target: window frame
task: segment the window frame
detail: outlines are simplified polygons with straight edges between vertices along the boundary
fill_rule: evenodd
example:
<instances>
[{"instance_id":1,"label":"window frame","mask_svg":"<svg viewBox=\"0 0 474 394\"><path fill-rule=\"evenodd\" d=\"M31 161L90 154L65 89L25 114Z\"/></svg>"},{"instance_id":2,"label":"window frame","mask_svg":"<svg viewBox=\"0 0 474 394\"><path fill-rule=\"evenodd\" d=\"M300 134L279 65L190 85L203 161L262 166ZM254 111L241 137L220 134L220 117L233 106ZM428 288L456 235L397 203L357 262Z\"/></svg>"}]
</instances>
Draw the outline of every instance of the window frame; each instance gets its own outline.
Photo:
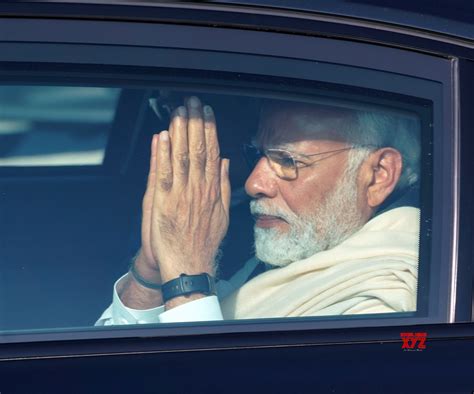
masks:
<instances>
[{"instance_id":1,"label":"window frame","mask_svg":"<svg viewBox=\"0 0 474 394\"><path fill-rule=\"evenodd\" d=\"M187 325L168 324L164 327L116 328L103 328L87 331L72 329L68 332L28 333L0 334L0 341L14 342L67 339L148 336L184 336L197 334L312 330L316 328L373 327L388 325L454 322L456 304L455 283L457 271L457 245L459 157L459 129L458 112L453 106L458 89L454 71L457 63L452 59L381 46L333 39L231 29L141 23L9 18L1 21L0 36L10 38L0 42L0 62L8 67L20 63L51 65L55 64L98 65L137 67L158 67L270 75L289 78L321 80L331 83L347 84L431 99L434 103L433 114L438 130L434 135L434 157L441 157L440 161L434 162L433 195L433 208L437 215L433 215L431 255L439 268L431 278L430 298L437 307L437 311L430 310L427 318L401 318L393 317L356 320L352 319L334 325L335 319L319 322L298 318L289 320L272 319L247 322L237 321L214 323L194 323ZM356 79L352 73L335 72L335 68L346 71L351 68L360 68ZM400 82L410 78L419 83L403 87ZM429 92L417 90L421 82ZM314 72L327 66L326 74ZM441 290L435 298L436 284ZM0 76L6 70L0 65ZM440 130L453 130L451 135ZM343 74L347 80L341 80Z\"/></svg>"}]
</instances>

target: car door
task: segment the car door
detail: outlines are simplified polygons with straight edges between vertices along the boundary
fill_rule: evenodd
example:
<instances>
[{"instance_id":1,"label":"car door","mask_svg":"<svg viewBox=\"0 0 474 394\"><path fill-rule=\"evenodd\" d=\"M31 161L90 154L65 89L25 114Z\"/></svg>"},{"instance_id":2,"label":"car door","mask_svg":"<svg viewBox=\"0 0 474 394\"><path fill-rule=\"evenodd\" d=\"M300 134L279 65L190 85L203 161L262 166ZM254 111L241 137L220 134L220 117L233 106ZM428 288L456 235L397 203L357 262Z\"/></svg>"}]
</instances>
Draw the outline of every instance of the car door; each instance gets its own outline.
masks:
<instances>
[{"instance_id":1,"label":"car door","mask_svg":"<svg viewBox=\"0 0 474 394\"><path fill-rule=\"evenodd\" d=\"M30 4L27 11L22 4L5 6L0 27L1 69L0 179L2 190L2 271L0 392L157 392L248 391L297 392L404 392L456 392L469 389L473 345L472 329L471 188L469 183L472 115L472 42L434 34L421 36L412 30L354 20L302 12L197 4L112 5ZM130 262L140 246L141 200L146 187L152 134L167 128L174 109L190 96L197 96L215 110L222 156L230 158L232 193L229 230L222 248L221 279L231 279L254 254L252 224L244 185L250 173L241 155L241 145L250 142L261 126L260 117L267 102L294 102L343 108L348 111L372 111L400 117L414 126L416 137L411 143L400 130L398 142L413 152L418 177L402 200L392 201L383 209L409 207L419 210L415 306L391 313L274 315L252 318L151 324L138 313L111 326L93 326L114 298L114 283L128 271ZM283 302L275 295L275 305Z\"/></svg>"}]
</instances>

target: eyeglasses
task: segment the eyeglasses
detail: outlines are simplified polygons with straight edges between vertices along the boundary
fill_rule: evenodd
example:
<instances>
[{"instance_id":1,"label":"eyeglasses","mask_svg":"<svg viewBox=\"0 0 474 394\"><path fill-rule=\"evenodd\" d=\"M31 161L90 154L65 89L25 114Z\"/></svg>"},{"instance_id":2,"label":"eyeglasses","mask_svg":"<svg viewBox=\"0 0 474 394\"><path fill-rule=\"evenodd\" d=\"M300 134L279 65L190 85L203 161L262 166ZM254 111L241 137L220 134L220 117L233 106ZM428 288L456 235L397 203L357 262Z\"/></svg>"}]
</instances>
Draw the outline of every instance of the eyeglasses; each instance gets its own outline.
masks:
<instances>
[{"instance_id":1,"label":"eyeglasses","mask_svg":"<svg viewBox=\"0 0 474 394\"><path fill-rule=\"evenodd\" d=\"M282 149L267 149L261 150L253 145L245 144L243 147L244 158L252 171L258 162L262 157L266 157L270 166L278 177L284 180L295 180L298 176L298 169L301 168L310 166L321 160L331 157L335 154L355 148L353 145L345 148L329 151L312 154L298 154ZM320 159L309 162L309 157L328 155Z\"/></svg>"}]
</instances>

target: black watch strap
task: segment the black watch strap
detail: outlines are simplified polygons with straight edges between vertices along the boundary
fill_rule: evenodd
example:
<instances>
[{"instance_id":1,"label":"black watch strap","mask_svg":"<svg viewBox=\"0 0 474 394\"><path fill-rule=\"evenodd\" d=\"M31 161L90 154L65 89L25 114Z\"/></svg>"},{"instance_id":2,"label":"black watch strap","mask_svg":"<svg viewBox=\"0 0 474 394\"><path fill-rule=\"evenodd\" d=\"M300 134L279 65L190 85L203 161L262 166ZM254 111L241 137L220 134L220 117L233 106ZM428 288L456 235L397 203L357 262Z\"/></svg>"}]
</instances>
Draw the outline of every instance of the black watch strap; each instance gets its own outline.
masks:
<instances>
[{"instance_id":1,"label":"black watch strap","mask_svg":"<svg viewBox=\"0 0 474 394\"><path fill-rule=\"evenodd\" d=\"M182 274L177 278L162 284L162 295L165 303L170 300L176 297L183 296L195 293L200 293L206 295L216 294L214 278L206 273L195 275L190 275Z\"/></svg>"}]
</instances>

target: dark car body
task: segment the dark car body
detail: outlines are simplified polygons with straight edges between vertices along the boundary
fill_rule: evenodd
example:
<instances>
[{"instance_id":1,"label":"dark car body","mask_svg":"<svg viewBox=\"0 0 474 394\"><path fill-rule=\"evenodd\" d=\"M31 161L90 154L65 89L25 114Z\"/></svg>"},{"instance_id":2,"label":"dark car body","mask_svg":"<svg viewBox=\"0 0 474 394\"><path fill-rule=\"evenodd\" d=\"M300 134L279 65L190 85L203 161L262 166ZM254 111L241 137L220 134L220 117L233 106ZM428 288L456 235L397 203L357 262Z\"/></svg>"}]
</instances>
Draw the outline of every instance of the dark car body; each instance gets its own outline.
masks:
<instances>
[{"instance_id":1,"label":"dark car body","mask_svg":"<svg viewBox=\"0 0 474 394\"><path fill-rule=\"evenodd\" d=\"M423 284L431 301L426 317L403 323L394 317L358 323L310 322L302 320L232 323L199 323L189 326L99 329L58 329L30 330L27 319L51 320L45 327L60 327L61 319L69 319L71 327L84 321L86 303L98 317L110 294L112 279L119 276L123 267L110 268L112 274L102 281L102 270L93 261L87 262L88 255L76 256L73 273L65 270L62 254L52 266L63 273L64 284L74 284L78 275L89 275L90 296L85 286L74 294L81 308L60 304L60 285L33 264L30 277L23 276L11 265L5 272L13 279L0 304L8 317L26 324L20 331L11 326L0 334L0 393L103 393L148 392L152 393L261 392L311 393L474 392L473 253L473 187L471 183L474 118L474 7L471 2L368 1L224 1L194 2L0 2L0 60L2 73L13 81L28 76L33 84L42 78L39 69L62 80L98 79L102 66L107 80L129 72L129 86L145 86L147 81L131 72L134 66L144 75L155 67L177 67L211 73L216 80L234 67L234 73L268 74L272 63L275 81L281 77L305 80L312 71L302 63L322 61L381 71L379 84L397 92L397 82L385 80L381 72L388 71L423 81L434 81L445 86L435 110L444 129L435 135L432 194L433 221L421 228L431 233L435 263L430 281ZM60 168L49 171L39 168L20 171L0 167L0 183L6 192L0 199L3 231L14 232L17 204L35 188L35 198L51 209L62 203L50 198L54 189L69 197L96 182L99 192L77 202L78 210L87 208L94 199L94 214L127 208L129 199L137 203L142 195L131 195L116 182L121 177L131 184L137 182L127 168L141 168L147 164L126 155L133 142L126 130L118 130L103 173L69 172ZM93 243L98 233L133 225L134 215L114 218L114 223L99 222L94 229L84 220L76 231L91 231L86 242ZM7 310L14 293L27 306L29 297L36 297L48 307L47 319L36 309ZM118 232L107 244L97 245L98 254L118 253L128 234ZM426 346L406 351L401 333L426 333ZM5 248L8 257L21 256L25 238L11 238ZM40 223L48 221L48 214L39 212L33 203L24 209ZM143 98L130 94L124 107L133 108ZM36 285L50 282L51 293L42 293ZM39 255L47 241L46 237L33 246ZM108 190L114 189L121 197L111 202ZM364 76L347 72L347 82ZM288 71L298 62L299 76ZM59 205L60 214L67 215L69 207ZM124 118L131 128L138 120ZM49 302L55 288L58 299ZM236 77L234 85L246 83Z\"/></svg>"}]
</instances>

